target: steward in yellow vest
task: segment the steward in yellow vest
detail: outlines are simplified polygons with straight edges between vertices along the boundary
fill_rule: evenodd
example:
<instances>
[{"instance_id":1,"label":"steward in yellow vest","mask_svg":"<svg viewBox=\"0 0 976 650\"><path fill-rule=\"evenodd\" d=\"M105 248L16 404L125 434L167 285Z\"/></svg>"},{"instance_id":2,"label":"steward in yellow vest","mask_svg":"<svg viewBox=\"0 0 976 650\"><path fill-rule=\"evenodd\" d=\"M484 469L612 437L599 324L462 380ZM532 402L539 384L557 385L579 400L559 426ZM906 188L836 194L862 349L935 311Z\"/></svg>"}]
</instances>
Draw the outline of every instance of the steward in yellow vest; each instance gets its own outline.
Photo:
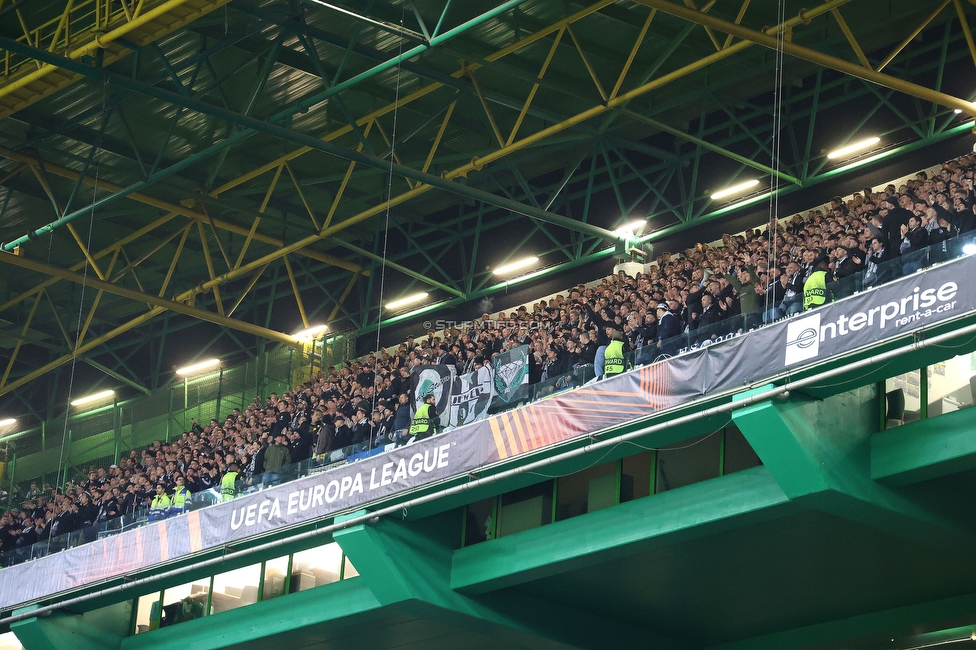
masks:
<instances>
[{"instance_id":1,"label":"steward in yellow vest","mask_svg":"<svg viewBox=\"0 0 976 650\"><path fill-rule=\"evenodd\" d=\"M186 512L191 493L185 486L185 480L183 476L178 476L175 478L176 484L172 499L172 504L169 515L172 516Z\"/></svg>"},{"instance_id":2,"label":"steward in yellow vest","mask_svg":"<svg viewBox=\"0 0 976 650\"><path fill-rule=\"evenodd\" d=\"M424 439L433 435L436 431L435 423L438 417L438 414L434 405L436 398L431 392L423 397L423 403L418 407L408 431L409 435L414 437L418 440Z\"/></svg>"},{"instance_id":3,"label":"steward in yellow vest","mask_svg":"<svg viewBox=\"0 0 976 650\"><path fill-rule=\"evenodd\" d=\"M165 485L161 482L156 484L156 495L151 502L148 519L150 522L159 521L167 518L172 502L165 492Z\"/></svg>"},{"instance_id":4,"label":"steward in yellow vest","mask_svg":"<svg viewBox=\"0 0 976 650\"><path fill-rule=\"evenodd\" d=\"M829 266L826 257L820 257L817 262L814 270L804 284L804 295L803 306L805 311L815 308L832 301L832 295L827 285Z\"/></svg>"},{"instance_id":5,"label":"steward in yellow vest","mask_svg":"<svg viewBox=\"0 0 976 650\"><path fill-rule=\"evenodd\" d=\"M626 362L624 354L624 344L622 335L615 331L612 339L605 350L603 370L604 377L611 377L623 373L626 369Z\"/></svg>"},{"instance_id":6,"label":"steward in yellow vest","mask_svg":"<svg viewBox=\"0 0 976 650\"><path fill-rule=\"evenodd\" d=\"M228 466L228 470L221 479L221 498L222 502L230 501L237 496L237 486L236 484L239 471L239 467L236 463L232 463Z\"/></svg>"}]
</instances>

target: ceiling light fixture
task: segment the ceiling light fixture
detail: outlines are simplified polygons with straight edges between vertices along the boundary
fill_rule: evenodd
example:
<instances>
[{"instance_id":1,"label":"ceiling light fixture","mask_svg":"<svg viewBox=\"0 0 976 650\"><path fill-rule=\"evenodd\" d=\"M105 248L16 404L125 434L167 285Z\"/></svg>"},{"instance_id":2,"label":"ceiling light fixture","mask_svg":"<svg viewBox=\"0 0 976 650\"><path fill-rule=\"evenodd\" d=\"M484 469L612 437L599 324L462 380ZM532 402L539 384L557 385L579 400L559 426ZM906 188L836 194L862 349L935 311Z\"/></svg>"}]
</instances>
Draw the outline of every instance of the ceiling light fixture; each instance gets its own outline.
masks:
<instances>
[{"instance_id":1,"label":"ceiling light fixture","mask_svg":"<svg viewBox=\"0 0 976 650\"><path fill-rule=\"evenodd\" d=\"M316 338L320 334L328 329L328 325L316 325L302 330L292 335L296 340L303 341L310 341Z\"/></svg>"},{"instance_id":2,"label":"ceiling light fixture","mask_svg":"<svg viewBox=\"0 0 976 650\"><path fill-rule=\"evenodd\" d=\"M714 200L721 199L730 196L741 193L758 185L760 181L757 179L751 179L712 193L710 197Z\"/></svg>"},{"instance_id":3,"label":"ceiling light fixture","mask_svg":"<svg viewBox=\"0 0 976 650\"><path fill-rule=\"evenodd\" d=\"M513 272L521 270L536 264L539 262L539 257L532 256L502 266L494 269L493 274L497 276L507 275Z\"/></svg>"},{"instance_id":4,"label":"ceiling light fixture","mask_svg":"<svg viewBox=\"0 0 976 650\"><path fill-rule=\"evenodd\" d=\"M185 376L198 373L202 371L210 369L220 364L220 360L215 358L207 360L185 367L180 368L175 371L177 375Z\"/></svg>"},{"instance_id":5,"label":"ceiling light fixture","mask_svg":"<svg viewBox=\"0 0 976 650\"><path fill-rule=\"evenodd\" d=\"M645 226L647 222L642 219L627 222L613 231L614 233L620 236L626 236L635 234L635 232Z\"/></svg>"},{"instance_id":6,"label":"ceiling light fixture","mask_svg":"<svg viewBox=\"0 0 976 650\"><path fill-rule=\"evenodd\" d=\"M3 428L11 426L16 425L17 421L15 418L9 418L0 420L0 428Z\"/></svg>"},{"instance_id":7,"label":"ceiling light fixture","mask_svg":"<svg viewBox=\"0 0 976 650\"><path fill-rule=\"evenodd\" d=\"M386 308L391 310L418 302L426 298L430 295L425 292L415 293L389 303L387 303Z\"/></svg>"},{"instance_id":8,"label":"ceiling light fixture","mask_svg":"<svg viewBox=\"0 0 976 650\"><path fill-rule=\"evenodd\" d=\"M96 393L69 402L71 406L80 406L100 401L115 396L115 390L107 390Z\"/></svg>"},{"instance_id":9,"label":"ceiling light fixture","mask_svg":"<svg viewBox=\"0 0 976 650\"><path fill-rule=\"evenodd\" d=\"M853 143L844 147L832 151L827 154L828 159L836 159L845 157L849 155L868 148L880 142L880 137L874 136Z\"/></svg>"}]
</instances>

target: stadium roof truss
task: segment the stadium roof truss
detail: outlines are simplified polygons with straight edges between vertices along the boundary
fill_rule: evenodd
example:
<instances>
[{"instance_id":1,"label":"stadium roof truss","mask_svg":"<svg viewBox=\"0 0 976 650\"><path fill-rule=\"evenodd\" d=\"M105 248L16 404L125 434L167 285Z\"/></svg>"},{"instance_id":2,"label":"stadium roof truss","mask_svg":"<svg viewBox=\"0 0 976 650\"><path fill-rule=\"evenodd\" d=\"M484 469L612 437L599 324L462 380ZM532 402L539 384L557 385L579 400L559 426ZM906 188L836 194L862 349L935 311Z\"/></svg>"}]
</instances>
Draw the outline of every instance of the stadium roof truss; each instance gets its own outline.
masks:
<instances>
[{"instance_id":1,"label":"stadium roof truss","mask_svg":"<svg viewBox=\"0 0 976 650\"><path fill-rule=\"evenodd\" d=\"M764 205L767 199L836 179L853 167L945 140L972 128L976 49L968 22L976 13L971 1L833 0L810 7L759 0L670 1L416 0L325 1L75 0L59 3L0 0L0 330L0 410L43 414L65 389L61 374L72 359L85 361L105 379L152 389L168 381L168 357L193 331L228 350L252 356L266 343L292 343L289 333L323 320L335 331L369 332L404 320L383 310L381 302L423 289L446 310L508 291L490 269L529 252L543 259L542 278L564 274L611 256L617 227L635 218L647 219L643 240L657 240ZM883 138L879 148L853 164L833 163L823 153L868 131ZM710 199L710 192L747 176L762 179L755 194L726 203Z\"/></svg>"}]
</instances>

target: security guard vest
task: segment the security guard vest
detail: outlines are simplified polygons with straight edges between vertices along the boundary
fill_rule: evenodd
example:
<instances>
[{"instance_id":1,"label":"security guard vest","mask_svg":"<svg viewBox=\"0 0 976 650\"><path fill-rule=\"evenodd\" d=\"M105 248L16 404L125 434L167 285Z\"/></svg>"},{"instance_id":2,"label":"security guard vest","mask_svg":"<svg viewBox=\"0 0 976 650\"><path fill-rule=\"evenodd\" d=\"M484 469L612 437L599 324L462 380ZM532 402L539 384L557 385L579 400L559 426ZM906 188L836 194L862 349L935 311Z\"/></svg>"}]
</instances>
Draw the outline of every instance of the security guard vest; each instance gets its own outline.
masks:
<instances>
[{"instance_id":1,"label":"security guard vest","mask_svg":"<svg viewBox=\"0 0 976 650\"><path fill-rule=\"evenodd\" d=\"M176 488L172 499L172 503L174 508L184 509L191 492L184 486Z\"/></svg>"},{"instance_id":2,"label":"security guard vest","mask_svg":"<svg viewBox=\"0 0 976 650\"><path fill-rule=\"evenodd\" d=\"M150 506L150 512L164 512L171 507L172 502L168 496L164 493L162 494L157 494L153 499Z\"/></svg>"},{"instance_id":3,"label":"security guard vest","mask_svg":"<svg viewBox=\"0 0 976 650\"><path fill-rule=\"evenodd\" d=\"M236 497L237 493L236 487L236 483L238 472L228 471L223 477L221 481L221 491L222 501L229 501Z\"/></svg>"},{"instance_id":4,"label":"security guard vest","mask_svg":"<svg viewBox=\"0 0 976 650\"><path fill-rule=\"evenodd\" d=\"M623 373L625 369L625 364L623 348L623 341L612 340L608 345L605 351L604 364L604 376L612 376Z\"/></svg>"},{"instance_id":5,"label":"security guard vest","mask_svg":"<svg viewBox=\"0 0 976 650\"><path fill-rule=\"evenodd\" d=\"M411 435L425 434L432 431L430 412L430 405L426 403L422 403L418 408L415 414L411 425L408 432Z\"/></svg>"},{"instance_id":6,"label":"security guard vest","mask_svg":"<svg viewBox=\"0 0 976 650\"><path fill-rule=\"evenodd\" d=\"M817 307L829 302L829 297L826 285L826 271L814 271L804 284L804 296L803 307L805 311L812 308Z\"/></svg>"}]
</instances>

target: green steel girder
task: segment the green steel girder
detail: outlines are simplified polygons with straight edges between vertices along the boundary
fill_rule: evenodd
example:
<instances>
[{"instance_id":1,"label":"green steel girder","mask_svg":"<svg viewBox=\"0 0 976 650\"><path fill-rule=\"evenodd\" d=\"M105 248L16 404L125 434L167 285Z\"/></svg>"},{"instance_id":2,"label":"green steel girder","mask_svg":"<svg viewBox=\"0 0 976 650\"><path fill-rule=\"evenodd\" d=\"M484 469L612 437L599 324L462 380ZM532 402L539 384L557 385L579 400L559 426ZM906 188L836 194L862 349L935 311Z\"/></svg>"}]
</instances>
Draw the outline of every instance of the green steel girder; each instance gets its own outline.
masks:
<instances>
[{"instance_id":1,"label":"green steel girder","mask_svg":"<svg viewBox=\"0 0 976 650\"><path fill-rule=\"evenodd\" d=\"M109 648L117 649L129 632L128 622L132 619L132 602L120 602L104 610L96 610L82 614L58 612L49 617L31 618L14 624L10 627L22 645L29 650L56 650L69 647L79 650L103 650Z\"/></svg>"},{"instance_id":2,"label":"green steel girder","mask_svg":"<svg viewBox=\"0 0 976 650\"><path fill-rule=\"evenodd\" d=\"M438 610L466 620L471 628L481 630L500 640L517 643L532 642L533 637L571 646L581 642L588 646L598 641L621 648L647 642L661 648L680 648L684 645L650 632L550 603L534 602L542 611L516 603L475 598L458 593L452 586L454 543L444 534L459 530L459 526L451 527L443 525L456 511L410 523L382 519L377 524L368 526L358 525L334 533L333 537L356 568L367 587L381 605L406 607L424 616ZM337 521L366 513L362 511L347 516L337 517Z\"/></svg>"},{"instance_id":3,"label":"green steel girder","mask_svg":"<svg viewBox=\"0 0 976 650\"><path fill-rule=\"evenodd\" d=\"M911 485L936 478L971 470L976 468L976 447L973 443L971 432L976 413L971 409L963 409L934 418L925 419L879 433L871 438L871 478L890 486L902 486Z\"/></svg>"},{"instance_id":4,"label":"green steel girder","mask_svg":"<svg viewBox=\"0 0 976 650\"><path fill-rule=\"evenodd\" d=\"M725 531L785 516L796 510L767 469L758 467L752 469L656 495L652 498L638 499L593 513L459 550L454 554L451 576L451 588L470 595L487 593L659 548L685 543ZM691 521L697 522L693 527L686 524Z\"/></svg>"},{"instance_id":5,"label":"green steel girder","mask_svg":"<svg viewBox=\"0 0 976 650\"><path fill-rule=\"evenodd\" d=\"M949 520L931 506L872 480L872 459L870 439L877 429L876 405L878 401L874 387L868 387L834 396L823 402L792 395L787 402L765 401L733 412L733 420L783 491L791 501L896 534L921 540L965 543L970 534L958 520ZM771 388L767 386L736 395L732 401L738 401Z\"/></svg>"}]
</instances>

